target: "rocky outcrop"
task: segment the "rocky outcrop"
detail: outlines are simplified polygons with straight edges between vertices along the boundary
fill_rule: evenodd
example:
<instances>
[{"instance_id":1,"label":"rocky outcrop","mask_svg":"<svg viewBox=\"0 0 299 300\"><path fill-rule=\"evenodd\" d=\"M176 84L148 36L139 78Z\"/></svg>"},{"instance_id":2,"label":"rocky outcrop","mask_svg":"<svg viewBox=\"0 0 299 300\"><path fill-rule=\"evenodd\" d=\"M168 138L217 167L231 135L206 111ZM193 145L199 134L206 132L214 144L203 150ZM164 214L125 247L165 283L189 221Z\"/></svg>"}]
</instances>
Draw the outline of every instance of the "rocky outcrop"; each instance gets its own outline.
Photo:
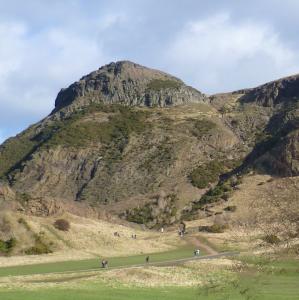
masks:
<instances>
[{"instance_id":1,"label":"rocky outcrop","mask_svg":"<svg viewBox=\"0 0 299 300\"><path fill-rule=\"evenodd\" d=\"M294 102L297 102L299 98L299 75L292 76L273 81L252 89L247 89L234 92L234 93L238 94L245 94L241 99L242 102L247 103L255 103L262 106L267 107L274 107L278 105L283 105Z\"/></svg>"},{"instance_id":2,"label":"rocky outcrop","mask_svg":"<svg viewBox=\"0 0 299 300\"><path fill-rule=\"evenodd\" d=\"M187 86L180 80L163 72L147 68L128 61L119 61L121 62L111 63L83 77L77 82L74 83L67 88L60 91L55 102L55 110L51 113L55 113L63 109L64 112L72 111L80 107L83 107L91 103L122 104L128 106L145 106L149 107L156 106L162 107L189 103L205 101L207 97L195 89Z\"/></svg>"}]
</instances>

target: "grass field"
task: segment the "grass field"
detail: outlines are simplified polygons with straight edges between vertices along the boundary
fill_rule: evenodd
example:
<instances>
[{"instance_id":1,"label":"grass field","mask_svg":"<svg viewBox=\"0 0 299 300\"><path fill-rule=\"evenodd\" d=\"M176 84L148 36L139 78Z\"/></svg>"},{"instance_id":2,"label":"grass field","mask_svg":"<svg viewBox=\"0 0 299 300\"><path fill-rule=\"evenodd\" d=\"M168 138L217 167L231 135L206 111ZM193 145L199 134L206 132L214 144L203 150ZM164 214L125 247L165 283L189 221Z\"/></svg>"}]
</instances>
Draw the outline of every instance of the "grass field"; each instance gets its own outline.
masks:
<instances>
[{"instance_id":1,"label":"grass field","mask_svg":"<svg viewBox=\"0 0 299 300\"><path fill-rule=\"evenodd\" d=\"M223 281L215 280L210 276L214 271L208 266L213 264L207 261L205 269L201 264L191 267L192 272L205 273L201 276L207 280L192 286L186 287L175 284L157 287L127 285L116 277L106 281L100 276L91 276L87 273L79 273L85 270L99 268L99 260L68 261L56 263L0 268L0 300L92 300L98 299L103 300L154 300L158 299L173 300L202 300L206 299L225 300L229 299L238 300L299 300L299 259L291 259L269 260L250 256L248 257L235 257L236 262L245 267L239 270L232 268L229 272L235 273L234 280L228 280L223 276ZM159 262L184 258L193 256L193 246L189 245L172 251L150 254L151 262ZM146 254L137 256L109 258L111 268L144 263ZM180 272L194 264L192 261L187 264L175 269ZM143 268L135 270L140 276L144 276ZM36 274L46 274L54 272L62 272L62 274L45 275L32 275ZM10 286L3 284L6 280L14 284ZM125 271L126 277L131 272ZM67 275L68 270L74 273ZM28 275L25 280L22 275ZM95 272L99 274L107 274L100 272ZM180 276L178 272L175 276ZM9 277L14 275L19 277ZM145 277L145 281L150 280Z\"/></svg>"},{"instance_id":2,"label":"grass field","mask_svg":"<svg viewBox=\"0 0 299 300\"><path fill-rule=\"evenodd\" d=\"M100 258L98 259L94 259L71 261L60 262L54 263L49 263L29 265L9 267L4 267L0 268L0 277L7 276L26 275L39 274L43 274L57 272L78 271L82 271L91 269L95 269L100 267ZM174 250L158 253L150 254L150 262L159 262L184 258L192 257L193 255L194 246L188 245ZM109 263L109 267L119 267L140 264L144 263L145 261L146 254L142 255L123 257L114 257L110 259L108 258Z\"/></svg>"},{"instance_id":3,"label":"grass field","mask_svg":"<svg viewBox=\"0 0 299 300\"><path fill-rule=\"evenodd\" d=\"M111 287L107 286L100 282L87 282L80 284L75 288L47 288L32 290L14 290L0 291L0 299L7 300L37 300L41 299L46 300L67 300L93 300L97 299L106 300L132 300L136 299L149 300L162 299L169 300L183 299L185 300L222 299L231 299L238 300L244 299L248 300L252 299L259 300L294 300L299 299L298 271L299 263L298 261L285 261L275 262L267 265L263 271L258 271L254 267L248 272L241 273L238 280L227 285L213 285L213 283L204 287L179 288L175 287L151 288L130 288L122 286Z\"/></svg>"}]
</instances>

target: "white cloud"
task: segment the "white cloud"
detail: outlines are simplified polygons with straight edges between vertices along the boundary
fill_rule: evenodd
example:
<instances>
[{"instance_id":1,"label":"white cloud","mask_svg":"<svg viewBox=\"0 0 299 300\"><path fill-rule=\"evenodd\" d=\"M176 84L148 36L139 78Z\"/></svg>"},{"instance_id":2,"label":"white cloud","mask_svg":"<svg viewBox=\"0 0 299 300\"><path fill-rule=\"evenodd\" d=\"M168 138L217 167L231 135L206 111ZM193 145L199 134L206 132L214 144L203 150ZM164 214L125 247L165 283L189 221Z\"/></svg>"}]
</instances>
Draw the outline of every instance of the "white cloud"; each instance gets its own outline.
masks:
<instances>
[{"instance_id":1,"label":"white cloud","mask_svg":"<svg viewBox=\"0 0 299 300\"><path fill-rule=\"evenodd\" d=\"M219 91L239 87L246 87L246 85L252 85L294 72L298 69L298 57L294 50L288 48L281 42L278 34L268 26L247 21L239 24L234 23L229 14L223 13L198 21L190 22L179 32L175 36L171 42L165 57L169 67L173 69L176 73L185 74L185 78L193 78L193 84L200 85L205 90Z\"/></svg>"},{"instance_id":2,"label":"white cloud","mask_svg":"<svg viewBox=\"0 0 299 300\"><path fill-rule=\"evenodd\" d=\"M92 31L87 27L77 31L69 29L67 26L63 27L52 27L39 31L34 31L25 24L21 22L0 23L0 39L1 43L0 52L0 103L1 107L0 116L0 130L2 127L2 132L17 132L10 129L20 130L18 129L37 121L48 114L53 108L55 98L60 89L70 84L81 77L107 62L108 57L103 54L101 42L99 43L97 32L99 31L103 32L103 28L99 24L99 30L94 26ZM107 20L102 23L107 27ZM113 26L112 21L110 21L109 26Z\"/></svg>"}]
</instances>

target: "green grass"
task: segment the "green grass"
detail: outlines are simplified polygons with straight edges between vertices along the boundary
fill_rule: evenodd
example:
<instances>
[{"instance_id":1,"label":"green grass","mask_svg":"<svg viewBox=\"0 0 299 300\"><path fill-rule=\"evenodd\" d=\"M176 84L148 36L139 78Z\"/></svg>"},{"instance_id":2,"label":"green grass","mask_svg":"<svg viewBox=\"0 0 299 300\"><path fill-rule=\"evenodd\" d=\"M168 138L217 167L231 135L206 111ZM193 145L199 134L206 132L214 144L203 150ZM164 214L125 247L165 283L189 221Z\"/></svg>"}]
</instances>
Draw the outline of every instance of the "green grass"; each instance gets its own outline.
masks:
<instances>
[{"instance_id":1,"label":"green grass","mask_svg":"<svg viewBox=\"0 0 299 300\"><path fill-rule=\"evenodd\" d=\"M27 275L38 274L43 274L56 272L75 271L81 271L98 268L100 267L100 259L87 259L89 260L68 261L53 263L49 263L30 265L7 267L0 268L0 277L7 276ZM149 254L150 258L150 262L159 262L184 258L192 257L193 255L194 246L188 245L184 246L175 250L164 252ZM145 261L146 254L140 255L125 257L118 257L108 258L109 262L109 267L116 267L127 266L144 263Z\"/></svg>"},{"instance_id":2,"label":"green grass","mask_svg":"<svg viewBox=\"0 0 299 300\"><path fill-rule=\"evenodd\" d=\"M76 286L64 287L37 288L34 290L20 290L22 289L0 291L0 298L6 300L37 300L41 299L46 300L67 300L92 300L96 299L107 300L132 300L136 299L149 300L163 299L176 300L176 299L193 300L219 300L223 299L240 300L294 300L299 299L299 287L298 283L299 275L299 260L283 260L271 262L265 260L253 258L242 258L245 262L250 262L253 266L249 269L239 274L238 279L230 283L216 284L211 281L205 287L172 287L150 288L126 287L119 284L113 286L107 286L102 282L91 281L77 284ZM259 271L256 268L261 265L265 266L263 270Z\"/></svg>"}]
</instances>

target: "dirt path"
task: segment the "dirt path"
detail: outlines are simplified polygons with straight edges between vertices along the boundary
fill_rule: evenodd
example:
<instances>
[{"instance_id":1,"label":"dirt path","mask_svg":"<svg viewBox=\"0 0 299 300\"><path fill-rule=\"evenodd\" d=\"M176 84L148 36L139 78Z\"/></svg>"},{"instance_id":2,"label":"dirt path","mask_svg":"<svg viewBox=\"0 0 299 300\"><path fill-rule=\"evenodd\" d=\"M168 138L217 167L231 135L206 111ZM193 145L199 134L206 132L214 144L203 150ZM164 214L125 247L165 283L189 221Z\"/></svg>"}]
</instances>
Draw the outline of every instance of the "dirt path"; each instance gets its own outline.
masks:
<instances>
[{"instance_id":1,"label":"dirt path","mask_svg":"<svg viewBox=\"0 0 299 300\"><path fill-rule=\"evenodd\" d=\"M195 246L207 253L209 255L217 255L218 253L218 252L206 243L201 240L199 236L191 236L187 238L186 239Z\"/></svg>"}]
</instances>

